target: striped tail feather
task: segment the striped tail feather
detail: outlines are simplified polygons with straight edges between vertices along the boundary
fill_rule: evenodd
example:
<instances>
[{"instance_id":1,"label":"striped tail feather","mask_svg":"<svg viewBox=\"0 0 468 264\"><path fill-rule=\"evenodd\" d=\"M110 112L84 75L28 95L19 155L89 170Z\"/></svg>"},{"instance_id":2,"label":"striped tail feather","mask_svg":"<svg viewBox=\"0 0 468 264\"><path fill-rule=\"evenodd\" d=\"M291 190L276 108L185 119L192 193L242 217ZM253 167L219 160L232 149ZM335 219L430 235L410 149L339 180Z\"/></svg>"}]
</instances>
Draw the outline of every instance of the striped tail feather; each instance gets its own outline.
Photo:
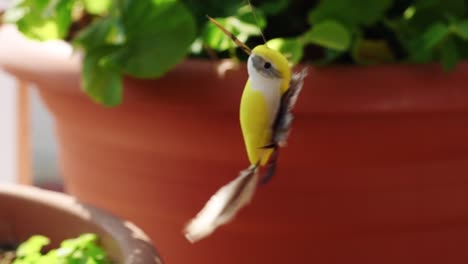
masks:
<instances>
[{"instance_id":1,"label":"striped tail feather","mask_svg":"<svg viewBox=\"0 0 468 264\"><path fill-rule=\"evenodd\" d=\"M227 223L233 219L239 210L248 204L253 198L258 182L258 166L254 165L240 172L238 177L222 187L214 194L199 213L189 222L184 231L185 233L185 237L192 243L196 242L208 236L216 230L220 226Z\"/></svg>"}]
</instances>

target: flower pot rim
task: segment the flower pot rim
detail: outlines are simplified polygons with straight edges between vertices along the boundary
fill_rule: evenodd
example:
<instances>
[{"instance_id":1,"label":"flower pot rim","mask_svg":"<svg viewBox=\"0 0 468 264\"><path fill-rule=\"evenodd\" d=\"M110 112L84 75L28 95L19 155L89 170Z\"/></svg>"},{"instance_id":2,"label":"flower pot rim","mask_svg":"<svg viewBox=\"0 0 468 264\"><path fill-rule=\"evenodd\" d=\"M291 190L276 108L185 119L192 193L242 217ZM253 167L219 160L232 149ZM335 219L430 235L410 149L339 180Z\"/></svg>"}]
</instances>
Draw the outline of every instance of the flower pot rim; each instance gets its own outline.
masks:
<instances>
[{"instance_id":1,"label":"flower pot rim","mask_svg":"<svg viewBox=\"0 0 468 264\"><path fill-rule=\"evenodd\" d=\"M120 251L126 260L125 264L139 264L148 263L161 264L162 260L153 245L151 241L144 232L131 222L123 220L101 209L77 201L74 197L61 193L23 185L8 184L6 185L0 185L0 197L10 197L14 199L45 206L56 209L66 214L94 224L112 237L118 245ZM138 258L130 258L136 251L140 252Z\"/></svg>"}]
</instances>

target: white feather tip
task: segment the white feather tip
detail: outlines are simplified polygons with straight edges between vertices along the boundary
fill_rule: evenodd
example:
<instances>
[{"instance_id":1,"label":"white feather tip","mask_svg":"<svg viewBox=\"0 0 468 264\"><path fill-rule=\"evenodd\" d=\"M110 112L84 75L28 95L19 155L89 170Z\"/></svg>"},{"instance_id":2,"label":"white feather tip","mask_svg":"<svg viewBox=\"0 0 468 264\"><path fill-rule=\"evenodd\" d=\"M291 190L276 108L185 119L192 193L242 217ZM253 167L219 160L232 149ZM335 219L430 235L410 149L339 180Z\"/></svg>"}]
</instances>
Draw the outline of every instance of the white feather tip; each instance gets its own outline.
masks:
<instances>
[{"instance_id":1,"label":"white feather tip","mask_svg":"<svg viewBox=\"0 0 468 264\"><path fill-rule=\"evenodd\" d=\"M185 236L192 244L210 235L220 226L227 223L234 218L238 211L250 202L254 194L258 180L257 166L252 166L241 172L237 178L220 188L210 199L196 217L189 222L184 231Z\"/></svg>"}]
</instances>

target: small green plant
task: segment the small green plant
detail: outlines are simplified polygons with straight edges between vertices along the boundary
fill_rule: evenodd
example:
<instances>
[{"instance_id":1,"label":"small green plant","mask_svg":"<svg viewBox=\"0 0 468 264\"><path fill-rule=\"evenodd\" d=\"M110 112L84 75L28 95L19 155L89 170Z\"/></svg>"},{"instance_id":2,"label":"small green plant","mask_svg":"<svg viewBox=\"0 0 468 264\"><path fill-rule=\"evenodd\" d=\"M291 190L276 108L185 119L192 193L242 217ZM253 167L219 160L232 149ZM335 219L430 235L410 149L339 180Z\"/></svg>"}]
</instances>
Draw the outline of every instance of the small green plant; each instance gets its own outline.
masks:
<instances>
[{"instance_id":1,"label":"small green plant","mask_svg":"<svg viewBox=\"0 0 468 264\"><path fill-rule=\"evenodd\" d=\"M452 70L460 60L468 58L468 7L465 0L294 0L251 0L252 6L241 0L23 0L19 0L5 13L5 21L16 24L19 30L29 37L40 40L61 39L70 41L75 48L83 51L83 88L94 100L108 106L118 105L122 99L122 75L128 75L140 78L159 78L187 57L207 58L212 57L246 59L234 44L206 19L207 14L215 18L242 41L253 47L263 42L261 31L265 33L269 46L279 50L288 56L292 63L312 63L317 65L342 64L354 64L371 65L386 63L425 63L440 61L446 71ZM255 7L255 17L251 7Z\"/></svg>"},{"instance_id":2,"label":"small green plant","mask_svg":"<svg viewBox=\"0 0 468 264\"><path fill-rule=\"evenodd\" d=\"M12 264L76 264L80 263L85 264L106 264L110 263L106 255L106 253L97 243L97 236L93 234L84 234L76 238L63 241L59 248L51 250L44 254L42 249L49 244L50 240L46 237L37 235L30 238L19 246L16 251L16 257Z\"/></svg>"}]
</instances>

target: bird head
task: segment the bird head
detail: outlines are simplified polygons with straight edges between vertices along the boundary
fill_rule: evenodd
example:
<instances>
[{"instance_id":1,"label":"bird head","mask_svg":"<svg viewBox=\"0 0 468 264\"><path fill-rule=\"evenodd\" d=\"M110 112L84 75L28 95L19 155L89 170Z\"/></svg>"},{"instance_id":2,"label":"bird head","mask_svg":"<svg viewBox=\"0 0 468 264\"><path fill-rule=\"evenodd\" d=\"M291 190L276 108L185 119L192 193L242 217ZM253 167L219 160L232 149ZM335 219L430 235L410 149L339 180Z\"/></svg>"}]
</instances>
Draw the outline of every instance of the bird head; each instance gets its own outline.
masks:
<instances>
[{"instance_id":1,"label":"bird head","mask_svg":"<svg viewBox=\"0 0 468 264\"><path fill-rule=\"evenodd\" d=\"M248 70L249 76L254 78L259 75L264 78L275 80L281 83L280 88L282 93L286 92L288 88L291 77L291 72L288 61L281 53L268 47L265 45L257 45L252 51L249 57L248 64Z\"/></svg>"},{"instance_id":2,"label":"bird head","mask_svg":"<svg viewBox=\"0 0 468 264\"><path fill-rule=\"evenodd\" d=\"M249 55L248 66L249 77L254 78L259 77L275 81L279 81L281 83L280 88L282 94L286 92L289 87L289 83L291 79L291 72L288 61L281 53L268 47L266 45L259 45L252 50L244 43L235 37L231 32L226 29L217 21L209 16L206 17L225 34L234 41L235 44L240 47L243 51Z\"/></svg>"}]
</instances>

